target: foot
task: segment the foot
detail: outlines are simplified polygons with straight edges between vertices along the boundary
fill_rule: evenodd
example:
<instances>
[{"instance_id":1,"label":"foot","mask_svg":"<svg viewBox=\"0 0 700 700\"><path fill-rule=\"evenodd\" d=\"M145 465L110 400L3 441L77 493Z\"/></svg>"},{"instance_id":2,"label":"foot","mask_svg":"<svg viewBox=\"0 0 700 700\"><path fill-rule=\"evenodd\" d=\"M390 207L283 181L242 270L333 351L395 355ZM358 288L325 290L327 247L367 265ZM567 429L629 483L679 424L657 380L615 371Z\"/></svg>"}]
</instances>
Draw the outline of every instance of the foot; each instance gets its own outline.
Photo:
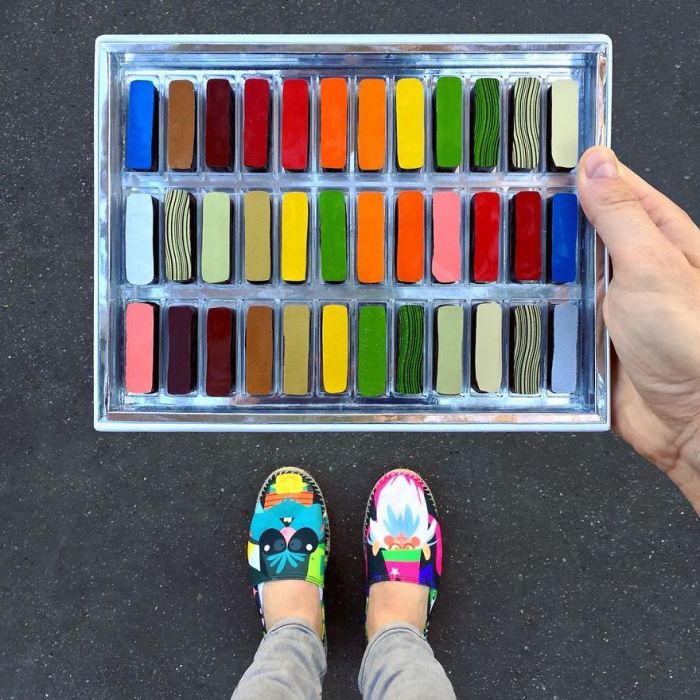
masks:
<instances>
[{"instance_id":1,"label":"foot","mask_svg":"<svg viewBox=\"0 0 700 700\"><path fill-rule=\"evenodd\" d=\"M328 519L324 500L318 485L310 475L300 469L285 467L274 472L268 477L260 490L251 522L247 547L249 568L253 589L264 630L284 619L292 617L302 618L324 639L323 589L329 548Z\"/></svg>"},{"instance_id":2,"label":"foot","mask_svg":"<svg viewBox=\"0 0 700 700\"><path fill-rule=\"evenodd\" d=\"M442 567L442 538L433 496L422 478L412 470L398 469L387 473L376 484L369 499L365 520L365 555L368 591L366 629L369 640L384 625L394 622L409 623L426 634L431 610L436 598Z\"/></svg>"},{"instance_id":3,"label":"foot","mask_svg":"<svg viewBox=\"0 0 700 700\"><path fill-rule=\"evenodd\" d=\"M367 637L370 641L379 629L385 625L396 622L410 624L422 632L426 628L429 587L398 581L377 582L370 587L368 601L366 624Z\"/></svg>"},{"instance_id":4,"label":"foot","mask_svg":"<svg viewBox=\"0 0 700 700\"><path fill-rule=\"evenodd\" d=\"M265 584L263 590L263 605L265 628L269 629L281 620L289 618L301 618L311 626L320 638L323 634L323 623L320 594L318 586L307 581L291 580L283 580L279 581L271 581Z\"/></svg>"}]
</instances>

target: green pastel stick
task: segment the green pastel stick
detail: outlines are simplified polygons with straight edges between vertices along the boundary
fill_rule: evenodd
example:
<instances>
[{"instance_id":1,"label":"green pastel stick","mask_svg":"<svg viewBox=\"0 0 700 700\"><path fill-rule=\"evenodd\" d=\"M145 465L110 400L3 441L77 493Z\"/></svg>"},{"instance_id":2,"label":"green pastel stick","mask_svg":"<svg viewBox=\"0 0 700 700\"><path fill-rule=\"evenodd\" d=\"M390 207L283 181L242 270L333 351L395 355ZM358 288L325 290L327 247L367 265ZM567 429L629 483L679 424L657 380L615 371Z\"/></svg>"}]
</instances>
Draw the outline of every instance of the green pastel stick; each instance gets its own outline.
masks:
<instances>
[{"instance_id":1,"label":"green pastel stick","mask_svg":"<svg viewBox=\"0 0 700 700\"><path fill-rule=\"evenodd\" d=\"M346 216L345 197L342 191L332 190L321 191L318 199L320 224L321 250L321 271L323 282L345 282L347 274Z\"/></svg>"},{"instance_id":2,"label":"green pastel stick","mask_svg":"<svg viewBox=\"0 0 700 700\"><path fill-rule=\"evenodd\" d=\"M230 280L230 236L231 202L229 194L224 192L209 192L204 195L203 202L202 245L201 261L203 281L209 283L223 283Z\"/></svg>"},{"instance_id":3,"label":"green pastel stick","mask_svg":"<svg viewBox=\"0 0 700 700\"><path fill-rule=\"evenodd\" d=\"M438 394L445 395L457 395L462 391L463 373L463 363L462 356L464 315L461 307L454 305L445 305L439 307L437 311L437 345L436 382L435 387Z\"/></svg>"},{"instance_id":4,"label":"green pastel stick","mask_svg":"<svg viewBox=\"0 0 700 700\"><path fill-rule=\"evenodd\" d=\"M424 308L420 305L407 304L399 308L398 317L398 355L396 373L396 391L401 394L420 394L423 390L423 362Z\"/></svg>"},{"instance_id":5,"label":"green pastel stick","mask_svg":"<svg viewBox=\"0 0 700 700\"><path fill-rule=\"evenodd\" d=\"M361 306L359 310L358 333L358 357L357 367L358 394L369 397L384 395L386 386L387 366L386 335L386 310L384 306L372 305L370 306Z\"/></svg>"},{"instance_id":6,"label":"green pastel stick","mask_svg":"<svg viewBox=\"0 0 700 700\"><path fill-rule=\"evenodd\" d=\"M460 166L462 158L462 127L463 121L462 110L462 86L460 78L452 76L438 78L435 95L436 129L436 155L437 167L441 169L454 169Z\"/></svg>"},{"instance_id":7,"label":"green pastel stick","mask_svg":"<svg viewBox=\"0 0 700 700\"><path fill-rule=\"evenodd\" d=\"M475 81L473 95L473 136L472 141L473 149L472 162L475 169L491 169L497 166L500 141L500 104L499 81L495 78L480 78Z\"/></svg>"}]
</instances>

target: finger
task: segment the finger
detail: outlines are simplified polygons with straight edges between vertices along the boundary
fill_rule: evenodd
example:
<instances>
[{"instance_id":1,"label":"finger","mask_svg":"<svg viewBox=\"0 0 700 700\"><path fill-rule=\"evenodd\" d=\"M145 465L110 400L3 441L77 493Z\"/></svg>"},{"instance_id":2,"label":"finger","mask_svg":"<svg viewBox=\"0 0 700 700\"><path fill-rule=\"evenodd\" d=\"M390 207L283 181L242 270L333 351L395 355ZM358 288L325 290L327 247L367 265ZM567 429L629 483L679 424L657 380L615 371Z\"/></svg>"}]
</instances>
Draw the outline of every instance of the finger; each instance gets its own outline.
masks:
<instances>
[{"instance_id":1,"label":"finger","mask_svg":"<svg viewBox=\"0 0 700 700\"><path fill-rule=\"evenodd\" d=\"M652 221L633 190L621 175L619 163L612 150L600 146L587 150L582 157L577 175L577 187L582 207L588 219L597 230L619 272L631 269L644 255L672 255L673 246Z\"/></svg>"},{"instance_id":2,"label":"finger","mask_svg":"<svg viewBox=\"0 0 700 700\"><path fill-rule=\"evenodd\" d=\"M619 166L622 178L626 181L638 199L652 221L671 242L682 250L693 266L700 267L700 231L686 212L625 165L620 162Z\"/></svg>"}]
</instances>

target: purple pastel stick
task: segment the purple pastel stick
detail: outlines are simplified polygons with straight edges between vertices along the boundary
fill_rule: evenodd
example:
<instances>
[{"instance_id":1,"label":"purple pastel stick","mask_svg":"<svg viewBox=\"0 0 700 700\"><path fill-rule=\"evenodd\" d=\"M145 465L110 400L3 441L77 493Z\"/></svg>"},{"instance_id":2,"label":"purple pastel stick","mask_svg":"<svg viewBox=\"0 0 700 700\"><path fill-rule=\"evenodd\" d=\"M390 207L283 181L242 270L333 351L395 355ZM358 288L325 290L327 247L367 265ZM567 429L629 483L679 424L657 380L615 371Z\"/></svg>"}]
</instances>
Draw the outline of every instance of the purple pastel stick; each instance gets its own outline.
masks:
<instances>
[{"instance_id":1,"label":"purple pastel stick","mask_svg":"<svg viewBox=\"0 0 700 700\"><path fill-rule=\"evenodd\" d=\"M553 318L553 354L551 368L551 389L553 393L570 394L576 392L577 380L578 316L578 306L568 303L563 303L554 305Z\"/></svg>"}]
</instances>

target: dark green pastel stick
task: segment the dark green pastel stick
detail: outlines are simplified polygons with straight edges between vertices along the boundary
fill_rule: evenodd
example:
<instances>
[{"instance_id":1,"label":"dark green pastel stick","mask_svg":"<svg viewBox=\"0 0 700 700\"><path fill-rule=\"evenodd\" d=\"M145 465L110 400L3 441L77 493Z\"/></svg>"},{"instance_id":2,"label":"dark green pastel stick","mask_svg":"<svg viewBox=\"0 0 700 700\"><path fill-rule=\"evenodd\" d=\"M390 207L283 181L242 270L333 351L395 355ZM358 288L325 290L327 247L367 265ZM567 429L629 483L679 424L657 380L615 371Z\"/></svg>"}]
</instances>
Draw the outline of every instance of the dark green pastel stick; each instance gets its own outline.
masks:
<instances>
[{"instance_id":1,"label":"dark green pastel stick","mask_svg":"<svg viewBox=\"0 0 700 700\"><path fill-rule=\"evenodd\" d=\"M472 157L473 167L477 169L491 169L497 166L500 138L500 105L499 82L496 78L480 78L475 81L473 95L473 134L472 141L473 153Z\"/></svg>"},{"instance_id":2,"label":"dark green pastel stick","mask_svg":"<svg viewBox=\"0 0 700 700\"><path fill-rule=\"evenodd\" d=\"M461 79L453 76L438 77L435 95L436 127L436 157L437 167L441 169L455 169L461 164L462 156L462 128L463 120Z\"/></svg>"},{"instance_id":3,"label":"dark green pastel stick","mask_svg":"<svg viewBox=\"0 0 700 700\"><path fill-rule=\"evenodd\" d=\"M399 308L398 317L398 356L396 372L396 391L401 394L418 394L423 392L423 360L424 308L419 305L404 305Z\"/></svg>"},{"instance_id":4,"label":"dark green pastel stick","mask_svg":"<svg viewBox=\"0 0 700 700\"><path fill-rule=\"evenodd\" d=\"M321 246L321 271L323 282L345 282L347 274L346 215L345 199L343 191L328 190L320 192L318 200L319 208Z\"/></svg>"},{"instance_id":5,"label":"dark green pastel stick","mask_svg":"<svg viewBox=\"0 0 700 700\"><path fill-rule=\"evenodd\" d=\"M386 336L386 311L384 306L372 305L370 306L361 306L359 310L358 333L358 393L362 396L372 397L383 395L386 387L387 365Z\"/></svg>"}]
</instances>

